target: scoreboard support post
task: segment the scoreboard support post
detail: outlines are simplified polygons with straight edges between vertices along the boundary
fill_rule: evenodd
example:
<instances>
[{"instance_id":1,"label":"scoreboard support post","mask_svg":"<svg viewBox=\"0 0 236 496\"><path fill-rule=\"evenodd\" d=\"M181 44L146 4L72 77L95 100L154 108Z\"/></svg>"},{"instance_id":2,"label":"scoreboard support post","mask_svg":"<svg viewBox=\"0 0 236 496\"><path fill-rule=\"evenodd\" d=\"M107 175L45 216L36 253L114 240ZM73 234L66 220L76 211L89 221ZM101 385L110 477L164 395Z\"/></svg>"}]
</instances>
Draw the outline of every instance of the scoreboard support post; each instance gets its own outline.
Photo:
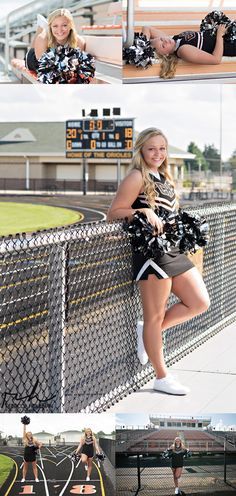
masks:
<instances>
[{"instance_id":1,"label":"scoreboard support post","mask_svg":"<svg viewBox=\"0 0 236 496\"><path fill-rule=\"evenodd\" d=\"M86 158L83 158L83 195L87 195L88 187L88 167Z\"/></svg>"},{"instance_id":2,"label":"scoreboard support post","mask_svg":"<svg viewBox=\"0 0 236 496\"><path fill-rule=\"evenodd\" d=\"M117 187L119 187L121 180L121 161L119 158L117 161Z\"/></svg>"}]
</instances>

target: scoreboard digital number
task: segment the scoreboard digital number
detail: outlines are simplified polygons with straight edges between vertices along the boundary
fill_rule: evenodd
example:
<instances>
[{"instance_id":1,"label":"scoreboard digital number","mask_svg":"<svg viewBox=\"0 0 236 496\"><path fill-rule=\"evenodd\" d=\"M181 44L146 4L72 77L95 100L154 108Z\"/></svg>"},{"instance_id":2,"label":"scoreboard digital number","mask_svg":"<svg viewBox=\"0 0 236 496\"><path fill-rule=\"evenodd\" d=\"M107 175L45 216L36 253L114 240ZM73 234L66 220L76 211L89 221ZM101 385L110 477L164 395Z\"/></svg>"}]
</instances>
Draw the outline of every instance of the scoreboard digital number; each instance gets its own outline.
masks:
<instances>
[{"instance_id":1,"label":"scoreboard digital number","mask_svg":"<svg viewBox=\"0 0 236 496\"><path fill-rule=\"evenodd\" d=\"M133 152L133 119L104 119L94 118L88 119L87 118L76 121L66 121L66 158L132 158Z\"/></svg>"}]
</instances>

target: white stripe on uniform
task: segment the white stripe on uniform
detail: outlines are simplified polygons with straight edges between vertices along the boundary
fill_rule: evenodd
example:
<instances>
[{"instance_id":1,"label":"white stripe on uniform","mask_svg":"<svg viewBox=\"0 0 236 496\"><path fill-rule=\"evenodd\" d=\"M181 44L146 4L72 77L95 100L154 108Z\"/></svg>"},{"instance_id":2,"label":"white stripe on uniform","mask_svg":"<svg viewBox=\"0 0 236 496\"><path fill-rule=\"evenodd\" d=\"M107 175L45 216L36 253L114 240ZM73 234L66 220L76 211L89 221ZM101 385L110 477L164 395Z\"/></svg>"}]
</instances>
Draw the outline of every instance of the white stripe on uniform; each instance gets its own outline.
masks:
<instances>
[{"instance_id":1,"label":"white stripe on uniform","mask_svg":"<svg viewBox=\"0 0 236 496\"><path fill-rule=\"evenodd\" d=\"M165 278L169 278L169 277L154 261L150 259L148 259L144 264L140 270L136 278L136 281L138 281L147 268L151 265L156 271L159 274L165 279Z\"/></svg>"}]
</instances>

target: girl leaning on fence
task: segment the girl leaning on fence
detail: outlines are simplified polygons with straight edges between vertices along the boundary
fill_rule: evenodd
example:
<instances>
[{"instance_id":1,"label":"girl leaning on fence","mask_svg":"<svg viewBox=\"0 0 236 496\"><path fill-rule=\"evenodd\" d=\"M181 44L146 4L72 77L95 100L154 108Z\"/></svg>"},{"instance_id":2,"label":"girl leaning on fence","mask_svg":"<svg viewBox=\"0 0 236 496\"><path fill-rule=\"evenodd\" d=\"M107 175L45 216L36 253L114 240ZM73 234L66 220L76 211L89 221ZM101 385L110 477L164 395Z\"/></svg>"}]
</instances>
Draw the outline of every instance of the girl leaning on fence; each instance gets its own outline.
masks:
<instances>
[{"instance_id":1,"label":"girl leaning on fence","mask_svg":"<svg viewBox=\"0 0 236 496\"><path fill-rule=\"evenodd\" d=\"M171 460L171 465L173 476L175 488L175 494L184 494L180 491L179 486L179 481L181 477L183 469L184 462L184 458L188 457L186 456L191 456L190 451L185 447L183 442L180 437L176 437L173 443L170 448L163 453L163 458L167 458Z\"/></svg>"},{"instance_id":2,"label":"girl leaning on fence","mask_svg":"<svg viewBox=\"0 0 236 496\"><path fill-rule=\"evenodd\" d=\"M94 451L98 454L100 453L100 449L97 442L96 438L90 428L86 428L84 431L84 435L81 438L80 443L75 453L77 454L81 451L81 455L82 463L84 463L87 469L87 475L86 480L89 481L90 479L92 468L92 464L94 455Z\"/></svg>"},{"instance_id":3,"label":"girl leaning on fence","mask_svg":"<svg viewBox=\"0 0 236 496\"><path fill-rule=\"evenodd\" d=\"M41 448L42 444L34 437L33 436L32 432L26 432L26 426L24 423L23 428L23 434L24 454L23 469L22 478L21 482L25 482L25 480L29 466L30 462L32 464L32 468L36 483L37 482L39 482L38 475L38 471L36 462L36 458L37 450Z\"/></svg>"},{"instance_id":4,"label":"girl leaning on fence","mask_svg":"<svg viewBox=\"0 0 236 496\"><path fill-rule=\"evenodd\" d=\"M142 334L138 332L138 348L146 352L155 371L156 377L153 386L155 390L176 395L184 395L188 393L189 389L181 384L168 372L164 359L162 337L162 332L171 327L193 318L193 317L206 311L209 306L209 297L201 275L197 269L184 253L180 253L179 247L174 247L169 252L150 258L143 252L133 250L133 258L134 278L137 282L140 290L143 310L144 326L142 343ZM155 128L147 128L139 134L134 147L134 154L129 174L122 182L108 212L108 221L127 218L131 221L136 215L144 217L153 230L160 235L164 229L163 215L167 216L175 214L178 210L178 203L173 180L168 167L167 148L167 139L161 131ZM180 300L167 309L167 303L171 292Z\"/></svg>"}]
</instances>

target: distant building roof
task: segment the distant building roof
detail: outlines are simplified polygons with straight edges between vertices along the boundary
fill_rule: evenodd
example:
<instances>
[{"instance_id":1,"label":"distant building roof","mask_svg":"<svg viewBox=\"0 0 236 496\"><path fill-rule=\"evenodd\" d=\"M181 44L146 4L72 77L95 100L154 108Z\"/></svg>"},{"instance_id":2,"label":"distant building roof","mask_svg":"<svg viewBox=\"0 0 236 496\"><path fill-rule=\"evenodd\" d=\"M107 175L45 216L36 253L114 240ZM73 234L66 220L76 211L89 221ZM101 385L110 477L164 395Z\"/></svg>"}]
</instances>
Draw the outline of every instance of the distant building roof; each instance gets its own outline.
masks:
<instances>
[{"instance_id":1,"label":"distant building roof","mask_svg":"<svg viewBox=\"0 0 236 496\"><path fill-rule=\"evenodd\" d=\"M10 123L0 123L0 155L24 155L35 156L39 155L44 156L48 155L65 156L65 139L66 127L65 122L14 122ZM170 158L176 158L193 160L195 155L180 149L169 144L169 154ZM139 133L135 132L135 136Z\"/></svg>"}]
</instances>

